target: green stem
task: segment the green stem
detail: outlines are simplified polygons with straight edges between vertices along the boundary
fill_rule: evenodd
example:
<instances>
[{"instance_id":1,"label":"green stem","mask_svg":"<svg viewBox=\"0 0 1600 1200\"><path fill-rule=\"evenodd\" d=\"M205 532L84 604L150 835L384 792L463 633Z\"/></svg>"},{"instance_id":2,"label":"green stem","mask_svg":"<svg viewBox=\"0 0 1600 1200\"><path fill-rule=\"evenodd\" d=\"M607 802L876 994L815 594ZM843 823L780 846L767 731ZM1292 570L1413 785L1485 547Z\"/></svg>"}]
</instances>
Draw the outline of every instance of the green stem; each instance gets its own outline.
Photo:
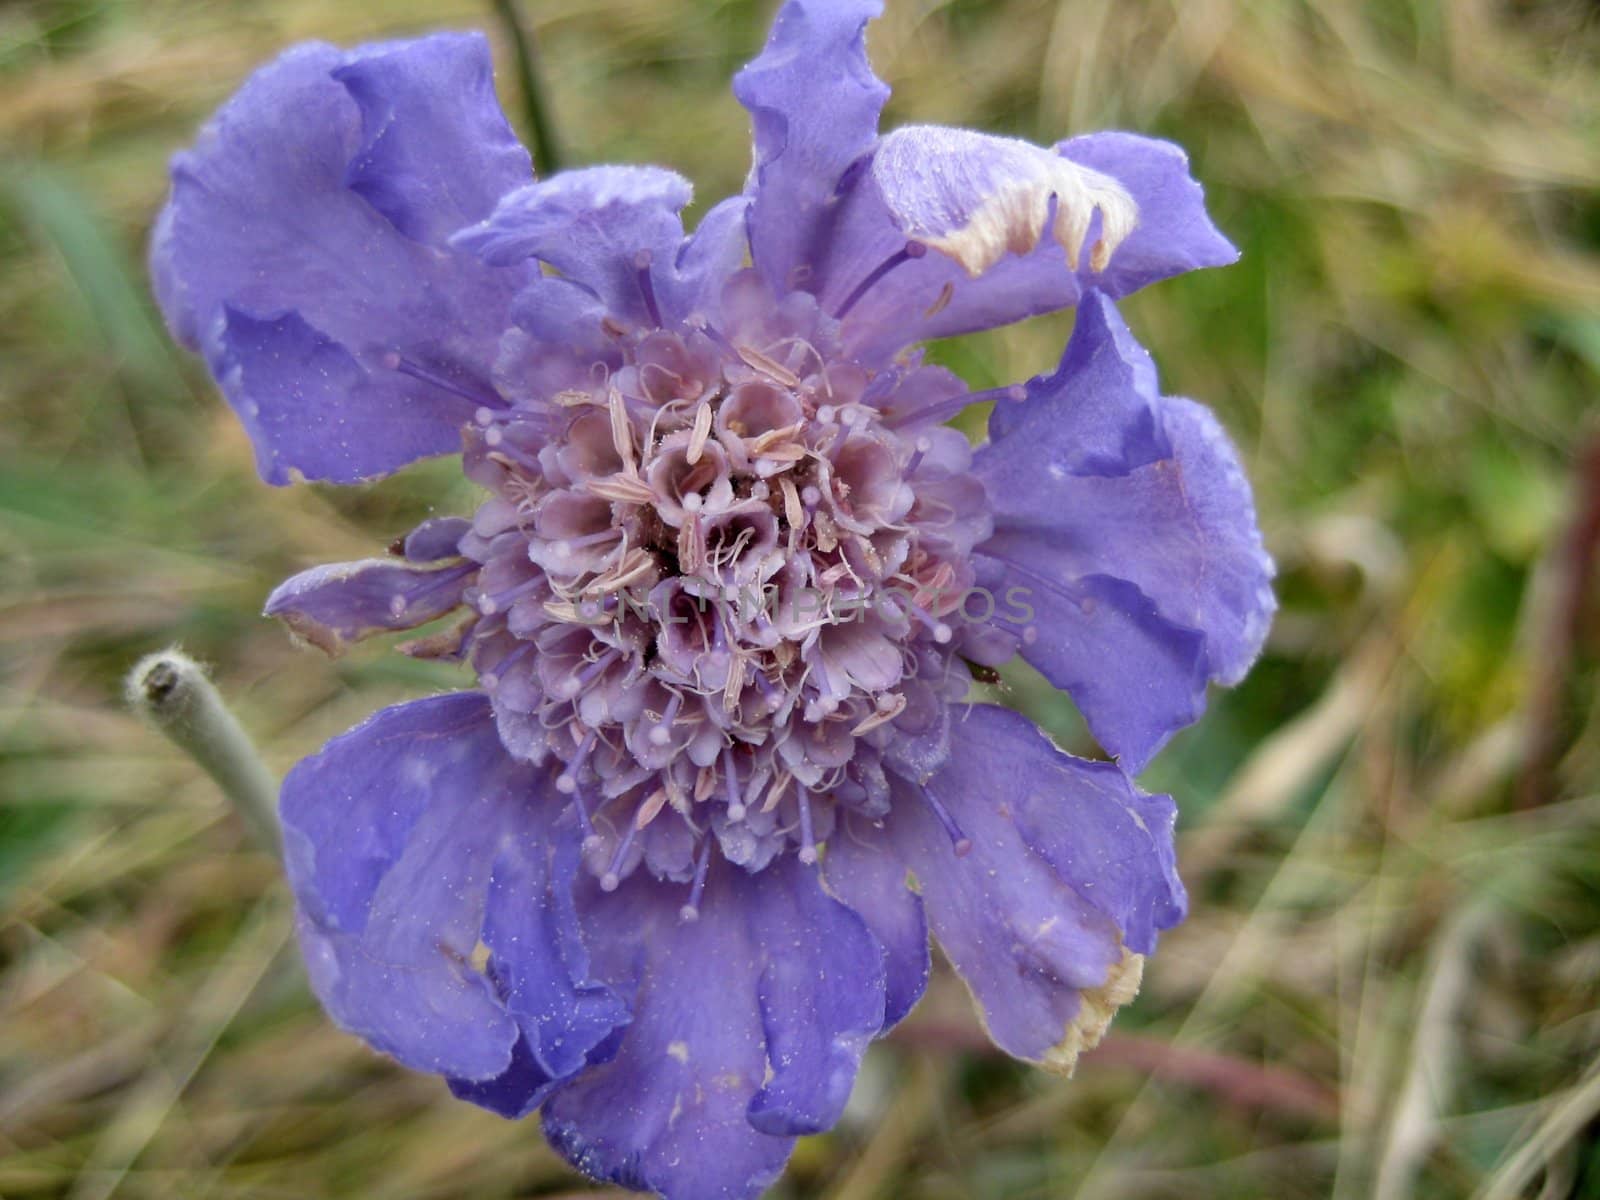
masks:
<instances>
[{"instance_id":1,"label":"green stem","mask_svg":"<svg viewBox=\"0 0 1600 1200\"><path fill-rule=\"evenodd\" d=\"M532 143L531 151L537 177L543 178L559 170L561 157L540 82L533 36L527 26L516 0L493 0L493 7L513 47L517 75Z\"/></svg>"},{"instance_id":2,"label":"green stem","mask_svg":"<svg viewBox=\"0 0 1600 1200\"><path fill-rule=\"evenodd\" d=\"M262 762L254 746L200 666L177 649L169 649L142 658L125 679L128 704L196 762L213 778L262 846L279 853L280 834L276 812L277 782Z\"/></svg>"}]
</instances>

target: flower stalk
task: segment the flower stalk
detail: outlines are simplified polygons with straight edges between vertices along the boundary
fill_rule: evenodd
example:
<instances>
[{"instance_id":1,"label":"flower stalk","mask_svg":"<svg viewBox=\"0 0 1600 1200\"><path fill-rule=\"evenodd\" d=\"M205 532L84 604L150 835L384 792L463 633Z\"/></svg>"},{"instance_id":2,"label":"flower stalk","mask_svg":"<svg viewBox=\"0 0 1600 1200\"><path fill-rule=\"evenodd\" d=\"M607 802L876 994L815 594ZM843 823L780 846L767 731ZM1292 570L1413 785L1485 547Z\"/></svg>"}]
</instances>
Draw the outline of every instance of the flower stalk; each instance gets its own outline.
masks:
<instances>
[{"instance_id":1,"label":"flower stalk","mask_svg":"<svg viewBox=\"0 0 1600 1200\"><path fill-rule=\"evenodd\" d=\"M128 674L125 685L127 704L209 774L246 824L253 838L264 848L279 853L281 836L276 811L277 781L261 759L251 739L223 701L221 695L198 663L174 647L143 657Z\"/></svg>"}]
</instances>

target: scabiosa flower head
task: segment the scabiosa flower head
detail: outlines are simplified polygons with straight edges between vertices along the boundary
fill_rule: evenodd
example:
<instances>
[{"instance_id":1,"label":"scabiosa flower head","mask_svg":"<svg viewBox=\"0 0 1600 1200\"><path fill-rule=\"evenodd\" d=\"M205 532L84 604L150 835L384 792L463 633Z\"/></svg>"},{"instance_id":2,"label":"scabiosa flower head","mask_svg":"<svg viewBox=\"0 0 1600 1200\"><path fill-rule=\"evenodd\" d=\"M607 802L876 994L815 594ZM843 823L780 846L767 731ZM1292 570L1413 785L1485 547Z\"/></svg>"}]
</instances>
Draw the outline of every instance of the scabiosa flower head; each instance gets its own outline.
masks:
<instances>
[{"instance_id":1,"label":"scabiosa flower head","mask_svg":"<svg viewBox=\"0 0 1600 1200\"><path fill-rule=\"evenodd\" d=\"M838 1119L865 1046L908 1012L927 982L929 926L971 989L995 1042L1015 1055L1066 1070L1136 989L1143 957L1185 910L1172 852L1173 803L1129 781L1170 734L1200 715L1208 681L1237 682L1259 650L1273 605L1248 487L1220 427L1199 405L1166 396L1112 301L1156 279L1234 259L1175 146L1121 133L1074 138L1051 148L949 128L876 129L885 94L862 46L876 0L788 0L763 53L734 80L755 129L755 164L744 192L713 207L686 238L687 181L659 167L590 167L536 182L494 99L485 43L449 34L346 51L305 45L257 72L178 160L151 251L158 296L175 335L202 353L252 438L266 480L356 482L452 450L488 496L471 517L429 519L379 558L305 571L274 592L267 610L328 651L364 636L445 621L407 651L470 665L476 688L388 708L293 769L282 794L287 861L312 985L335 1021L410 1067L445 1075L456 1094L511 1117L541 1108L552 1144L586 1173L681 1200L752 1196L779 1174L795 1139ZM1079 317L1058 371L987 395L919 358L917 343L1075 304ZM1018 654L1072 695L1114 763L1070 758L1014 712L965 701L974 676ZM976 450L945 421L977 401L993 402L988 441Z\"/></svg>"}]
</instances>

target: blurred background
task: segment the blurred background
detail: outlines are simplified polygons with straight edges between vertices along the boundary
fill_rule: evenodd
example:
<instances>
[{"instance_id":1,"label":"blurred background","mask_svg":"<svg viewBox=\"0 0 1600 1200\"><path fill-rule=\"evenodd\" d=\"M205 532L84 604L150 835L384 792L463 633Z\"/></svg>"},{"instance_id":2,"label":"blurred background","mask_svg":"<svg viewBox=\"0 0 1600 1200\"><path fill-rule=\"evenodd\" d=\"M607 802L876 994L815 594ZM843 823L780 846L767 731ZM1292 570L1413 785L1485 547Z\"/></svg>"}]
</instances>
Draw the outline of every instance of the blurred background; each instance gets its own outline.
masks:
<instances>
[{"instance_id":1,"label":"blurred background","mask_svg":"<svg viewBox=\"0 0 1600 1200\"><path fill-rule=\"evenodd\" d=\"M1168 136L1187 146L1219 223L1245 251L1240 265L1149 288L1124 306L1172 391L1213 403L1243 451L1280 575L1281 616L1258 669L1158 760L1142 782L1176 794L1192 918L1163 940L1140 997L1068 1083L988 1051L958 983L944 973L915 1017L871 1053L845 1122L800 1146L778 1199L1600 1197L1600 725L1595 550L1600 527L1600 8L1573 0L951 0L893 0L869 39L877 70L895 89L886 120L972 125L1042 141L1110 126ZM528 132L506 32L489 0L3 0L0 39L0 1194L9 1197L515 1197L592 1194L544 1146L534 1123L508 1124L377 1058L321 1017L303 983L278 870L195 767L122 709L118 680L137 656L176 641L204 660L277 771L378 706L463 682L373 642L330 662L257 615L271 585L304 565L369 555L428 513L469 513L476 499L451 463L424 464L374 487L269 489L256 480L246 440L199 368L170 345L146 293L143 242L166 187L165 161L256 65L306 37L351 43L445 26L490 28L512 122ZM749 160L746 119L726 85L765 37L769 0L526 0L561 162L661 162L698 181L697 212L740 185ZM934 349L980 388L1053 367L1073 320L1064 313ZM1068 703L1015 672L1007 695L1078 751L1094 753Z\"/></svg>"}]
</instances>

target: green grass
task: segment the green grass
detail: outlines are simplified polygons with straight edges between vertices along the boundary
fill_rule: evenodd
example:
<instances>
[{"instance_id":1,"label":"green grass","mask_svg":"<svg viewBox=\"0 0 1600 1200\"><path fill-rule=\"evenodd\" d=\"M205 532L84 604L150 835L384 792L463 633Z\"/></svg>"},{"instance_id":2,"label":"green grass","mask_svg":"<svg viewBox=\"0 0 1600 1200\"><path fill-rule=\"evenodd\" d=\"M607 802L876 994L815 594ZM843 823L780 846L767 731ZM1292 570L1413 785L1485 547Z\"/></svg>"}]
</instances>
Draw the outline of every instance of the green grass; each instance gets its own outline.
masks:
<instances>
[{"instance_id":1,"label":"green grass","mask_svg":"<svg viewBox=\"0 0 1600 1200\"><path fill-rule=\"evenodd\" d=\"M801 1146L778 1197L1052 1200L1600 1196L1600 711L1595 702L1600 604L1591 588L1566 640L1559 612L1580 447L1600 429L1600 28L1592 5L1526 0L1169 0L896 0L871 35L877 69L896 88L888 119L973 124L1041 140L1113 125L1182 141L1242 264L1149 289L1125 306L1170 389L1211 402L1242 447L1279 566L1283 611L1261 666L1147 772L1181 801L1180 852L1194 913L1150 962L1144 994L1068 1083L987 1053L957 983L941 975L915 1019L871 1054L847 1121ZM170 346L146 295L142 242L165 189L164 161L255 64L302 37L349 42L492 20L489 1L12 0L0 10L0 1189L5 1197L507 1197L582 1192L536 1132L451 1101L437 1081L400 1072L331 1028L308 998L290 939L285 888L201 774L119 708L119 676L140 654L177 640L204 660L279 770L377 706L453 682L376 644L326 662L256 615L270 586L297 566L367 554L429 511L466 511L473 496L448 466L425 465L372 488L271 490L255 481L248 445L196 364ZM749 161L744 120L726 80L759 45L768 9L742 0L528 0L566 161L656 160L695 178L704 205L739 186ZM1050 367L1072 323L1062 314L938 349L979 385ZM1071 706L1017 673L1011 697L1071 744L1086 745ZM500 79L510 112L520 112L503 40ZM1554 747L1549 771L1535 771L1532 730Z\"/></svg>"}]
</instances>

